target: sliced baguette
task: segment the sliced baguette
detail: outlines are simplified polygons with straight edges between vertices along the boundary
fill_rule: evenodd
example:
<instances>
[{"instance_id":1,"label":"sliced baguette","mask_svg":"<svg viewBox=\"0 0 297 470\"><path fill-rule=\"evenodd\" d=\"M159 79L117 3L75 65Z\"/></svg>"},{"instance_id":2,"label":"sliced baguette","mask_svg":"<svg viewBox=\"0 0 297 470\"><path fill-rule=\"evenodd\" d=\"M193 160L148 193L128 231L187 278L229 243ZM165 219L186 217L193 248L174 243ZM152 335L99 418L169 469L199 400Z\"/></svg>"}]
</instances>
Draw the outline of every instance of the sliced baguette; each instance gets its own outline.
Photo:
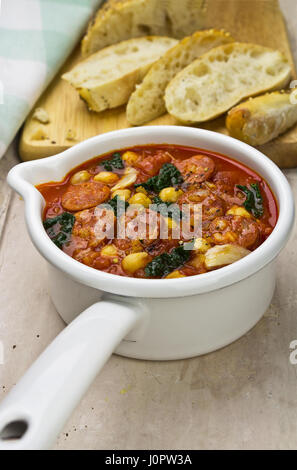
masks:
<instances>
[{"instance_id":1,"label":"sliced baguette","mask_svg":"<svg viewBox=\"0 0 297 470\"><path fill-rule=\"evenodd\" d=\"M85 100L90 110L99 112L109 108L113 108L121 105L127 102L137 83L141 81L148 70L156 60L170 48L176 44L177 40L165 37L149 37L151 36L124 41L104 49L92 55L75 66L71 71L64 74L62 78L70 83L79 93L81 98Z\"/></svg>"},{"instance_id":2,"label":"sliced baguette","mask_svg":"<svg viewBox=\"0 0 297 470\"><path fill-rule=\"evenodd\" d=\"M105 47L127 39L149 35L168 36L178 38L184 37L203 27L202 19L207 11L203 7L205 0L108 0L90 23L86 34L82 42L82 52L83 56L89 55Z\"/></svg>"},{"instance_id":3,"label":"sliced baguette","mask_svg":"<svg viewBox=\"0 0 297 470\"><path fill-rule=\"evenodd\" d=\"M140 85L138 85L135 91L130 98L127 107L127 119L130 124L136 125L140 125L161 115L166 112L164 97L166 87L172 78L195 59L215 47L223 44L235 42L228 32L213 30L206 30L197 32L181 41L175 46L167 51L151 68Z\"/></svg>"},{"instance_id":4,"label":"sliced baguette","mask_svg":"<svg viewBox=\"0 0 297 470\"><path fill-rule=\"evenodd\" d=\"M214 118L225 112L243 99L252 96L268 91L285 87L291 77L291 69L285 57L278 51L257 45L242 43L234 43L220 46L208 52L202 56L176 75L166 88L165 97L165 102L168 112L178 119L186 123L203 122Z\"/></svg>"},{"instance_id":5,"label":"sliced baguette","mask_svg":"<svg viewBox=\"0 0 297 470\"><path fill-rule=\"evenodd\" d=\"M231 136L255 146L264 144L275 138L297 123L297 102L292 93L281 92L277 91L250 99L231 109L228 113L226 120L226 126Z\"/></svg>"}]
</instances>

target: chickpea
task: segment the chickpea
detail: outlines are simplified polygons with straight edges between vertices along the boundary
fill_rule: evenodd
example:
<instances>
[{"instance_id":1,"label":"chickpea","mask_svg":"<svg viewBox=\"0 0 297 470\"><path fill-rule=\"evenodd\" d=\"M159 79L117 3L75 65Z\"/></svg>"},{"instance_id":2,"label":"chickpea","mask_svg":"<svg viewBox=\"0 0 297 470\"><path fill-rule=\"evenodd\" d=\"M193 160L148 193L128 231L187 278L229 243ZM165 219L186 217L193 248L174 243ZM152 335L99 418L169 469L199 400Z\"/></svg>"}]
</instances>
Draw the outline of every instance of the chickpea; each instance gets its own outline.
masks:
<instances>
[{"instance_id":1,"label":"chickpea","mask_svg":"<svg viewBox=\"0 0 297 470\"><path fill-rule=\"evenodd\" d=\"M100 254L104 256L109 256L113 257L117 255L118 253L117 248L113 245L112 244L110 245L105 246L101 249Z\"/></svg>"},{"instance_id":2,"label":"chickpea","mask_svg":"<svg viewBox=\"0 0 297 470\"><path fill-rule=\"evenodd\" d=\"M211 249L211 244L206 240L202 238L196 238L194 244L194 250L199 253L206 253L206 252L210 247Z\"/></svg>"},{"instance_id":3,"label":"chickpea","mask_svg":"<svg viewBox=\"0 0 297 470\"><path fill-rule=\"evenodd\" d=\"M226 221L227 220L225 220L221 218L217 218L216 220L215 218L216 228L216 229L222 231L226 229L228 225Z\"/></svg>"},{"instance_id":4,"label":"chickpea","mask_svg":"<svg viewBox=\"0 0 297 470\"><path fill-rule=\"evenodd\" d=\"M131 165L135 164L135 163L138 159L138 154L132 151L126 151L122 156L122 160L124 160L127 164Z\"/></svg>"},{"instance_id":5,"label":"chickpea","mask_svg":"<svg viewBox=\"0 0 297 470\"><path fill-rule=\"evenodd\" d=\"M217 243L226 243L227 241L226 236L218 232L217 232L213 234L213 238L216 244Z\"/></svg>"},{"instance_id":6,"label":"chickpea","mask_svg":"<svg viewBox=\"0 0 297 470\"><path fill-rule=\"evenodd\" d=\"M122 261L122 266L125 271L131 274L132 274L139 269L144 268L149 261L150 259L148 253L144 252L140 252L136 253L132 253L126 256Z\"/></svg>"},{"instance_id":7,"label":"chickpea","mask_svg":"<svg viewBox=\"0 0 297 470\"><path fill-rule=\"evenodd\" d=\"M89 180L91 176L86 170L83 170L76 173L71 177L70 182L72 184L79 184L85 182Z\"/></svg>"},{"instance_id":8,"label":"chickpea","mask_svg":"<svg viewBox=\"0 0 297 470\"><path fill-rule=\"evenodd\" d=\"M112 183L114 183L119 180L119 176L114 173L106 171L102 171L94 176L94 181L98 181L109 184Z\"/></svg>"},{"instance_id":9,"label":"chickpea","mask_svg":"<svg viewBox=\"0 0 297 470\"><path fill-rule=\"evenodd\" d=\"M226 215L233 215L245 217L251 218L251 214L243 207L234 205L226 212Z\"/></svg>"},{"instance_id":10,"label":"chickpea","mask_svg":"<svg viewBox=\"0 0 297 470\"><path fill-rule=\"evenodd\" d=\"M136 193L142 193L146 195L147 195L147 192L145 188L141 186L140 186L136 188Z\"/></svg>"},{"instance_id":11,"label":"chickpea","mask_svg":"<svg viewBox=\"0 0 297 470\"><path fill-rule=\"evenodd\" d=\"M167 279L172 279L186 277L186 276L181 273L179 273L181 272L177 270L175 271L174 271L169 274L164 278Z\"/></svg>"},{"instance_id":12,"label":"chickpea","mask_svg":"<svg viewBox=\"0 0 297 470\"><path fill-rule=\"evenodd\" d=\"M142 193L135 193L129 200L129 204L138 204L142 205L146 208L148 208L151 203L152 205L152 203L151 199L144 194Z\"/></svg>"},{"instance_id":13,"label":"chickpea","mask_svg":"<svg viewBox=\"0 0 297 470\"><path fill-rule=\"evenodd\" d=\"M159 198L160 197L162 201L167 202L175 203L178 199L183 193L183 191L179 190L177 190L173 187L169 187L162 189L159 194Z\"/></svg>"},{"instance_id":14,"label":"chickpea","mask_svg":"<svg viewBox=\"0 0 297 470\"><path fill-rule=\"evenodd\" d=\"M117 196L121 199L125 201L126 201L130 198L131 194L131 191L128 189L124 189L120 190L121 189L114 191L112 194L112 198L116 197Z\"/></svg>"},{"instance_id":15,"label":"chickpea","mask_svg":"<svg viewBox=\"0 0 297 470\"><path fill-rule=\"evenodd\" d=\"M224 234L217 232L213 234L213 238L215 242L216 243L220 244L225 243L238 241L237 240L238 237L236 233L231 231L226 231L228 232L222 233Z\"/></svg>"}]
</instances>

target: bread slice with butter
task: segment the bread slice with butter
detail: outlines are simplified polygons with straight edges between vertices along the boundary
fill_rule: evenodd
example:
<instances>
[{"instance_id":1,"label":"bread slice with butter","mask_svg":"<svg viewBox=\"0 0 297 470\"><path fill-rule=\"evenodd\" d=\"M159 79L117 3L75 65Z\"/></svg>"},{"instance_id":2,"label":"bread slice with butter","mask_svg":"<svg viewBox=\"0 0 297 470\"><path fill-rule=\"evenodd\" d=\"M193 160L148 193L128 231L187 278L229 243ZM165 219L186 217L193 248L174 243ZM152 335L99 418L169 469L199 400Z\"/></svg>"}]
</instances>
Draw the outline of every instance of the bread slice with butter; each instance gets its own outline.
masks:
<instances>
[{"instance_id":1,"label":"bread slice with butter","mask_svg":"<svg viewBox=\"0 0 297 470\"><path fill-rule=\"evenodd\" d=\"M164 97L166 87L172 78L180 71L200 56L213 48L223 44L235 42L228 32L213 30L199 31L188 37L183 39L175 46L167 51L151 68L144 78L143 82L138 86L130 98L127 107L127 119L130 124L139 125L158 117L166 112Z\"/></svg>"},{"instance_id":2,"label":"bread slice with butter","mask_svg":"<svg viewBox=\"0 0 297 470\"><path fill-rule=\"evenodd\" d=\"M108 0L98 11L95 17L90 23L86 34L82 42L82 53L85 57L105 47L127 39L149 35L166 36L177 38L183 38L203 27L203 19L206 13L205 0Z\"/></svg>"},{"instance_id":3,"label":"bread slice with butter","mask_svg":"<svg viewBox=\"0 0 297 470\"><path fill-rule=\"evenodd\" d=\"M101 50L79 63L70 71L62 75L62 78L71 84L78 92L87 105L90 110L99 112L109 108L113 108L125 104L128 100L135 87L143 78L149 69L165 52L176 44L177 40L167 37L148 36L140 38L127 40Z\"/></svg>"},{"instance_id":4,"label":"bread slice with butter","mask_svg":"<svg viewBox=\"0 0 297 470\"><path fill-rule=\"evenodd\" d=\"M254 146L265 144L286 131L297 123L297 99L293 92L282 92L277 91L253 98L241 103L229 111L226 120L226 126L231 136L243 141Z\"/></svg>"},{"instance_id":5,"label":"bread slice with butter","mask_svg":"<svg viewBox=\"0 0 297 470\"><path fill-rule=\"evenodd\" d=\"M280 89L286 86L290 79L291 73L291 68L286 58L278 51L257 45L244 43L234 43L214 48L196 60L176 75L166 88L165 95L165 102L168 112L181 121L187 123L203 122L214 118L222 114L245 98L263 93L267 91Z\"/></svg>"}]
</instances>

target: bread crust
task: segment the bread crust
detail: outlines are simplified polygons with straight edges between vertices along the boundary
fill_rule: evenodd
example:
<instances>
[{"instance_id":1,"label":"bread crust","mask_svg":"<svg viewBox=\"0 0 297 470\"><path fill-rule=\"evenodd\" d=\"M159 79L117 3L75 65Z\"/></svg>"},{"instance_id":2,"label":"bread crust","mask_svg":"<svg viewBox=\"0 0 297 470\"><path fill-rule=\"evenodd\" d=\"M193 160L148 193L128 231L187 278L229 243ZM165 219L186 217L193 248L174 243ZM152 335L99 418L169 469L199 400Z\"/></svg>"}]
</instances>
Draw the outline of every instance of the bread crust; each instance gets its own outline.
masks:
<instances>
[{"instance_id":1,"label":"bread crust","mask_svg":"<svg viewBox=\"0 0 297 470\"><path fill-rule=\"evenodd\" d=\"M253 146L262 145L270 141L286 131L297 122L297 106L291 98L291 92L280 91L266 94L255 98L251 98L235 107L229 111L226 120L226 126L231 136L243 141Z\"/></svg>"},{"instance_id":2,"label":"bread crust","mask_svg":"<svg viewBox=\"0 0 297 470\"><path fill-rule=\"evenodd\" d=\"M85 57L105 47L127 39L149 35L168 36L179 39L186 36L203 27L203 19L205 15L204 0L108 0L98 11L96 15L89 24L87 32L82 41L82 55Z\"/></svg>"},{"instance_id":3,"label":"bread crust","mask_svg":"<svg viewBox=\"0 0 297 470\"><path fill-rule=\"evenodd\" d=\"M72 70L62 75L62 78L72 85L78 92L87 105L90 110L98 112L126 104L135 87L143 78L149 69L159 57L170 48L178 42L175 39L163 37L149 36L140 38L131 39L103 49L92 55L76 65Z\"/></svg>"},{"instance_id":4,"label":"bread crust","mask_svg":"<svg viewBox=\"0 0 297 470\"><path fill-rule=\"evenodd\" d=\"M141 125L165 113L166 111L164 96L166 87L172 78L185 67L198 57L214 47L224 44L235 42L229 33L222 30L212 30L199 31L190 36L183 39L176 45L165 53L150 69L142 82L131 96L127 106L127 119L130 124L135 125Z\"/></svg>"},{"instance_id":5,"label":"bread crust","mask_svg":"<svg viewBox=\"0 0 297 470\"><path fill-rule=\"evenodd\" d=\"M187 123L203 122L214 118L222 114L242 100L265 92L284 88L289 82L291 75L291 67L283 54L278 51L258 45L246 43L233 43L214 48L196 60L176 75L166 88L165 95L165 102L168 112L181 121Z\"/></svg>"}]
</instances>

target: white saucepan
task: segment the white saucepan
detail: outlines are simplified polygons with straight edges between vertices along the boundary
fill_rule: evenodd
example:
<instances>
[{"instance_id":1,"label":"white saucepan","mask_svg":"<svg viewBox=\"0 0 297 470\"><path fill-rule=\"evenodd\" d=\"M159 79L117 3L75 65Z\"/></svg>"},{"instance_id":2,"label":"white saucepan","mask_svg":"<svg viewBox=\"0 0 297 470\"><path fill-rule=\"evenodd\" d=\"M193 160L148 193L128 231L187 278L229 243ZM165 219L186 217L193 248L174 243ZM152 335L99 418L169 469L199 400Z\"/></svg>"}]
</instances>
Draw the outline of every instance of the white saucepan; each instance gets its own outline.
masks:
<instances>
[{"instance_id":1,"label":"white saucepan","mask_svg":"<svg viewBox=\"0 0 297 470\"><path fill-rule=\"evenodd\" d=\"M293 225L294 205L291 191L287 180L275 164L257 150L232 138L205 130L173 126L149 126L117 131L91 138L53 157L20 164L13 168L8 175L8 183L24 198L27 227L34 245L48 262L50 295L60 315L69 325L44 352L0 405L0 449L43 449L50 448L72 411L104 364L113 352L128 357L153 360L181 359L207 353L229 344L244 334L256 324L270 304L275 285L275 262L277 256L286 243ZM261 246L240 261L212 272L191 277L163 280L149 280L117 276L93 269L71 258L55 246L45 232L42 222L43 198L34 185L50 181L60 181L70 169L95 156L126 147L155 143L167 143L196 147L221 153L239 161L253 169L266 179L275 195L279 206L279 219L273 232Z\"/></svg>"}]
</instances>

